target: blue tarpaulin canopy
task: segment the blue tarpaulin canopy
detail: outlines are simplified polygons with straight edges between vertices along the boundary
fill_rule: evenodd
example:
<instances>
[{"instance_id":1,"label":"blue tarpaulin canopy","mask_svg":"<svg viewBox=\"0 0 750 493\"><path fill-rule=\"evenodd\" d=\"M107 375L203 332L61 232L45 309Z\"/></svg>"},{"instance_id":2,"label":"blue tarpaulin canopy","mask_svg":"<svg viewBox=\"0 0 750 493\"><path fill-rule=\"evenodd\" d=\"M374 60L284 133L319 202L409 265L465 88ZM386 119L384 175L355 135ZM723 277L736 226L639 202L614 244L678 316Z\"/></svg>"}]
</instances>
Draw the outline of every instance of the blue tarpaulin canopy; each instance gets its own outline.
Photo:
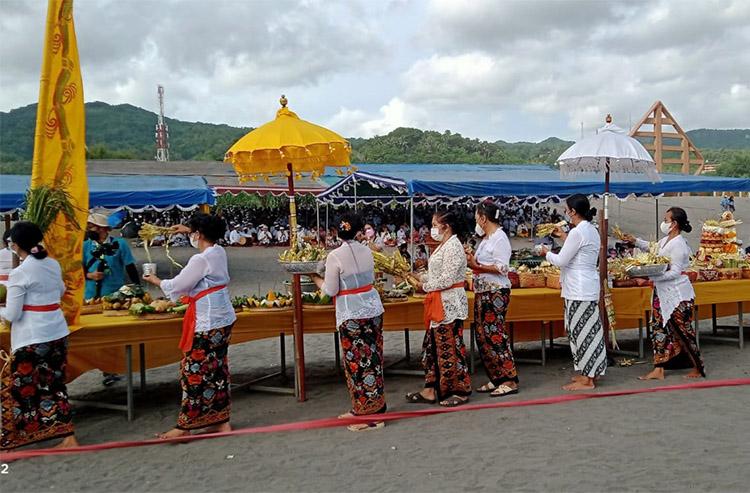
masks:
<instances>
[{"instance_id":1,"label":"blue tarpaulin canopy","mask_svg":"<svg viewBox=\"0 0 750 493\"><path fill-rule=\"evenodd\" d=\"M215 201L214 193L203 177L193 176L122 175L120 176L92 176L88 177L89 191L89 207L112 209L126 208L136 210L148 208L163 209L177 206L183 209L190 209L203 204L213 205ZM5 212L23 208L26 192L30 184L30 175L0 175L0 211Z\"/></svg>"},{"instance_id":2,"label":"blue tarpaulin canopy","mask_svg":"<svg viewBox=\"0 0 750 493\"><path fill-rule=\"evenodd\" d=\"M596 195L605 193L603 175L583 174L572 177L562 177L558 169L542 165L483 165L461 164L371 164L358 166L358 171L352 175L339 180L318 196L323 202L337 203L345 198L351 198L355 195L353 189L356 181L358 187L363 183L385 190L391 190L385 196L396 192L403 195L439 198L477 197L562 197L576 193ZM613 174L610 188L612 193L620 197L631 195L658 195L666 193L691 192L750 191L750 178L728 178L702 175L660 174L661 182L653 183L648 177L634 174Z\"/></svg>"}]
</instances>

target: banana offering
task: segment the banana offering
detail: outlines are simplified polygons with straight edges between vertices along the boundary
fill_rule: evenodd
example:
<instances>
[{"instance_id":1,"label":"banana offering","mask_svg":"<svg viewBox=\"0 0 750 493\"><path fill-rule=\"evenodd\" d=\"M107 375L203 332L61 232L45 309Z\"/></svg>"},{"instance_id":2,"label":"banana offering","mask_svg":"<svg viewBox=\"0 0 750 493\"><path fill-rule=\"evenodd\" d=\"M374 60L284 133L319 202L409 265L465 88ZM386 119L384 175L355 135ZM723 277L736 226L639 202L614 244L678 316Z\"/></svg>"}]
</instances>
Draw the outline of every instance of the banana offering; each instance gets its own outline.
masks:
<instances>
[{"instance_id":1,"label":"banana offering","mask_svg":"<svg viewBox=\"0 0 750 493\"><path fill-rule=\"evenodd\" d=\"M540 237L544 237L548 236L552 234L556 228L560 228L564 227L567 223L565 221L561 221L557 223L544 223L537 225L536 230L536 235Z\"/></svg>"},{"instance_id":2,"label":"banana offering","mask_svg":"<svg viewBox=\"0 0 750 493\"><path fill-rule=\"evenodd\" d=\"M375 270L391 275L406 278L411 272L411 266L397 250L390 256L384 253L372 251L375 266Z\"/></svg>"},{"instance_id":3,"label":"banana offering","mask_svg":"<svg viewBox=\"0 0 750 493\"><path fill-rule=\"evenodd\" d=\"M305 243L301 248L296 246L282 252L279 256L279 261L284 263L297 262L313 262L322 260L326 258L327 253L324 248L312 246L311 244Z\"/></svg>"}]
</instances>

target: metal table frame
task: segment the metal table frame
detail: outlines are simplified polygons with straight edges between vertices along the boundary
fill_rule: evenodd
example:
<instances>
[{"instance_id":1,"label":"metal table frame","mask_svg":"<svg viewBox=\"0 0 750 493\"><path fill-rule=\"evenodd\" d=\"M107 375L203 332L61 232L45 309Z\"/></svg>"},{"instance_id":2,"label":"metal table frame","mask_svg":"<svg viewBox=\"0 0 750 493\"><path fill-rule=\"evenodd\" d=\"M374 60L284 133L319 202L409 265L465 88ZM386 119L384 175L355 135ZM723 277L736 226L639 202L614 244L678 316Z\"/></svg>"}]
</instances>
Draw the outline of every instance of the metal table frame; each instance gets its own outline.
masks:
<instances>
[{"instance_id":1,"label":"metal table frame","mask_svg":"<svg viewBox=\"0 0 750 493\"><path fill-rule=\"evenodd\" d=\"M743 303L741 300L737 305L738 310L737 314L738 318L738 326L724 325L717 325L716 303L711 305L712 322L711 327L713 332L709 335L700 335L699 305L694 306L694 325L696 333L696 342L700 348L700 339L710 341L736 343L741 350L744 349L744 326ZM737 330L738 334L736 338L718 335L718 330L727 331Z\"/></svg>"}]
</instances>

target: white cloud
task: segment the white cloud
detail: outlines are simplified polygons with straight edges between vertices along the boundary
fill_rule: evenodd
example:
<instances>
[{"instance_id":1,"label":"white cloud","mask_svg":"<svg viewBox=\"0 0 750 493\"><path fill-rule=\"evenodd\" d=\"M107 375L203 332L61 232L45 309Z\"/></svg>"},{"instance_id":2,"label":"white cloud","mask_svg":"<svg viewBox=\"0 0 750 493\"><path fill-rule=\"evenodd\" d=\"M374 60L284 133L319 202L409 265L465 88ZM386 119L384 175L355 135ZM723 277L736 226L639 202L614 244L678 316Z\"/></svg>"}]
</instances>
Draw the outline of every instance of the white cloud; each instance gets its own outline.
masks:
<instances>
[{"instance_id":1,"label":"white cloud","mask_svg":"<svg viewBox=\"0 0 750 493\"><path fill-rule=\"evenodd\" d=\"M572 139L579 135L581 120L588 131L600 125L606 113L612 113L621 126L639 118L657 98L663 101L684 127L747 127L750 108L750 46L750 2L743 0L684 1L666 0L648 2L576 0L434 0L423 4L403 1L291 0L213 1L77 0L75 13L86 99L156 108L156 84L165 85L169 117L255 126L273 117L279 95L286 92L292 108L307 120L324 122L348 137L383 134L401 125L452 131L489 140L542 139L551 135ZM32 102L37 96L45 10L45 1L1 0L0 5L0 109L6 110Z\"/></svg>"},{"instance_id":2,"label":"white cloud","mask_svg":"<svg viewBox=\"0 0 750 493\"><path fill-rule=\"evenodd\" d=\"M383 135L399 127L413 127L424 128L429 125L426 111L417 106L407 104L399 98L393 98L387 104L380 107L376 114L369 114L365 111L346 108L341 108L338 113L334 115L328 123L329 127L347 136L370 137L377 135Z\"/></svg>"}]
</instances>

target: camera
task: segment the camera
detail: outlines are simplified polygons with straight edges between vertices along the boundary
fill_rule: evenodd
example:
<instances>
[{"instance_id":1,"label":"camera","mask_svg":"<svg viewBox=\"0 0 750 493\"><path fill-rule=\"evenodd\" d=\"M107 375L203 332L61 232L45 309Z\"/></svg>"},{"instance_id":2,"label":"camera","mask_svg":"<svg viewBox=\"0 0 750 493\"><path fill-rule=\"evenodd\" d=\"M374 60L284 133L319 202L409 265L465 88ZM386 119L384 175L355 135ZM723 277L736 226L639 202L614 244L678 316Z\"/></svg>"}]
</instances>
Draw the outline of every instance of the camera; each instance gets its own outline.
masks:
<instances>
[{"instance_id":1,"label":"camera","mask_svg":"<svg viewBox=\"0 0 750 493\"><path fill-rule=\"evenodd\" d=\"M92 257L96 259L101 259L106 256L112 256L117 252L119 248L119 244L115 242L111 242L99 243L99 236L97 232L93 231L89 231L86 236L88 240L90 240L95 244L94 248L91 253Z\"/></svg>"}]
</instances>

